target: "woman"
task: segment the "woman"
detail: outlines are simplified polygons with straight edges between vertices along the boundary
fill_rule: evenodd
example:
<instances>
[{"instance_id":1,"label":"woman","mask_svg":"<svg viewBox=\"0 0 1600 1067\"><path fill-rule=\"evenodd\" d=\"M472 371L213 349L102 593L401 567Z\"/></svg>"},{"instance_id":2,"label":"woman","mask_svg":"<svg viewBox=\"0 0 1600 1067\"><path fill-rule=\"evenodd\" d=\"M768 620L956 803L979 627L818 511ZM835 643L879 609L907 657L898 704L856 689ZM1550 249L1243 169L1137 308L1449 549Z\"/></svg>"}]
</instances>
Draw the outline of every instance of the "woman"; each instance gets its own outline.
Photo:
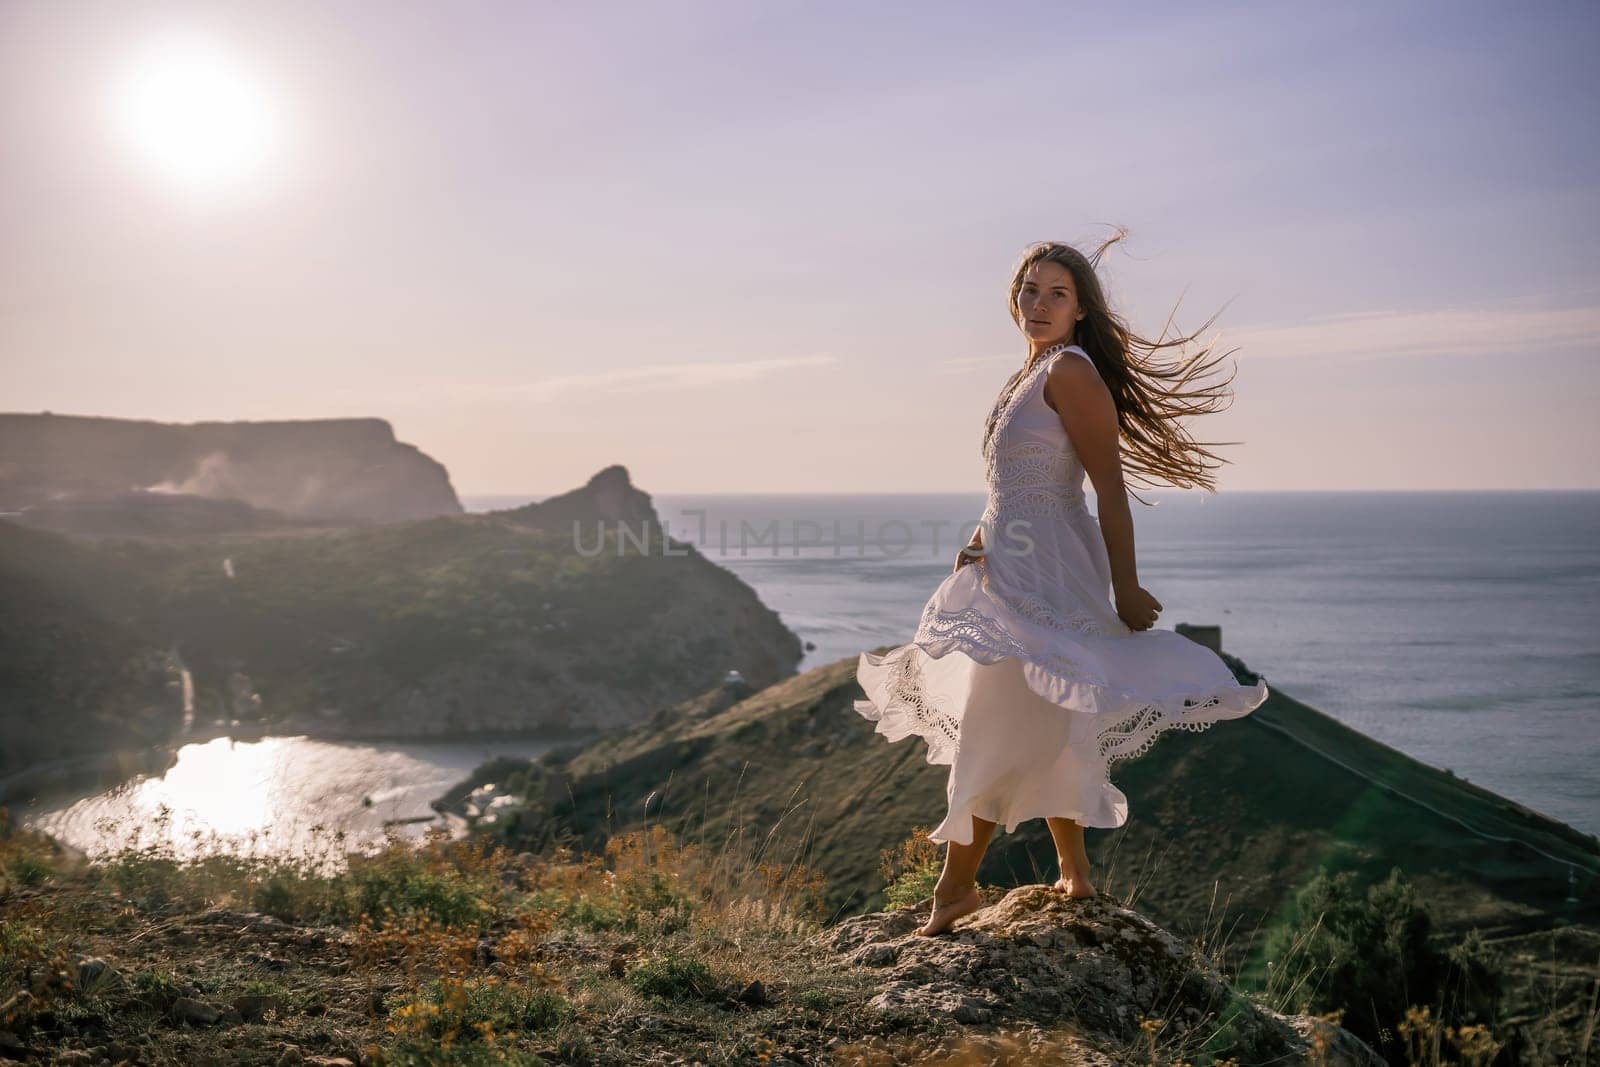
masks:
<instances>
[{"instance_id":1,"label":"woman","mask_svg":"<svg viewBox=\"0 0 1600 1067\"><path fill-rule=\"evenodd\" d=\"M1088 257L1066 244L1042 243L1026 250L1011 279L1009 312L1027 341L1028 358L1006 384L988 417L983 441L989 502L975 535L924 608L914 640L881 656L863 651L856 676L869 698L854 705L891 742L915 734L928 741L927 762L950 765L947 817L929 836L948 845L924 935L938 934L980 905L974 878L997 825L1011 833L1023 819L1046 817L1062 871L1055 886L1075 898L1094 895L1083 828L1120 826L1127 820L1127 799L1108 779L1110 763L1140 754L1168 728L1203 729L1215 721L1247 715L1269 695L1265 682L1241 686L1216 653L1170 630L1153 629L1162 604L1139 584L1125 472L1182 487L1216 489L1206 461L1217 457L1187 436L1176 417L1214 412L1226 386L1185 388L1216 363L1206 348L1171 367L1147 359L1158 349L1188 345L1194 335L1151 343L1135 334L1109 309L1094 269L1105 249L1127 236L1121 229ZM1094 484L1098 518L1085 507L1085 474Z\"/></svg>"}]
</instances>

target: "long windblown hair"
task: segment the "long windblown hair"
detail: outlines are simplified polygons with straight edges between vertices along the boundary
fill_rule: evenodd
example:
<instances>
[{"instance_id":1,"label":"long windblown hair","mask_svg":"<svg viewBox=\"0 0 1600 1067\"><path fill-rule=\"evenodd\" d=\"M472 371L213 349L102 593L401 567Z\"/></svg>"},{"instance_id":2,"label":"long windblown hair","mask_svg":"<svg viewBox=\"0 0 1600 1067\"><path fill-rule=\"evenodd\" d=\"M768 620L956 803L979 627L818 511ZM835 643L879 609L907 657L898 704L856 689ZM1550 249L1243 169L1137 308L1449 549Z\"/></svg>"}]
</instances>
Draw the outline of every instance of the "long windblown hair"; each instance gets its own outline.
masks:
<instances>
[{"instance_id":1,"label":"long windblown hair","mask_svg":"<svg viewBox=\"0 0 1600 1067\"><path fill-rule=\"evenodd\" d=\"M1171 316L1156 341L1139 336L1109 306L1095 269L1105 251L1128 236L1126 228L1120 228L1087 256L1071 245L1049 241L1029 246L1017 265L1010 285L1009 310L1020 330L1024 324L1018 301L1026 272L1037 263L1052 262L1071 270L1083 318L1075 324L1074 342L1090 356L1115 401L1120 433L1124 479L1149 487L1161 484L1182 488L1217 489L1210 472L1226 462L1205 447L1239 442L1196 442L1179 422L1180 418L1224 410L1232 395L1227 387L1234 375L1221 382L1190 387L1193 382L1210 371L1236 349L1213 356L1210 346L1202 346L1191 355L1160 364L1152 358L1159 351L1178 347L1180 353L1215 321L1216 314L1192 334L1166 338ZM1034 364L1033 356L1013 380L1020 380Z\"/></svg>"}]
</instances>

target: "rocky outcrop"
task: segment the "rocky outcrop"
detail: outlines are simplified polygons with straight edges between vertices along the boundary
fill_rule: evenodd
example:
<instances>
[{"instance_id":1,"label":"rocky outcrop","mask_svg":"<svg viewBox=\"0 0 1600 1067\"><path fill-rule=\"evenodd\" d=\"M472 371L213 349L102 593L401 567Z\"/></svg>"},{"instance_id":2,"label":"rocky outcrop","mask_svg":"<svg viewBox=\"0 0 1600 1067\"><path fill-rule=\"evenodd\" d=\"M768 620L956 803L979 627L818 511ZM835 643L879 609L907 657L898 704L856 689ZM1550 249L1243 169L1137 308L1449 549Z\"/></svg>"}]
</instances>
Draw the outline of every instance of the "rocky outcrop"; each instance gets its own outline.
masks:
<instances>
[{"instance_id":1,"label":"rocky outcrop","mask_svg":"<svg viewBox=\"0 0 1600 1067\"><path fill-rule=\"evenodd\" d=\"M611 465L597 472L584 486L530 505L494 513L520 525L568 536L574 536L574 529L591 544L597 540L596 534L603 528L612 533L619 526L626 526L632 535L641 535L644 529L659 530L660 522L649 495L633 486L627 469L621 465ZM650 550L660 551L654 540Z\"/></svg>"},{"instance_id":2,"label":"rocky outcrop","mask_svg":"<svg viewBox=\"0 0 1600 1067\"><path fill-rule=\"evenodd\" d=\"M86 532L120 532L121 515L136 526L149 520L154 506L140 495L153 493L242 502L269 515L222 515L213 509L202 511L203 530L225 519L241 530L272 524L271 512L293 519L329 522L387 522L461 513L462 509L443 466L411 445L398 442L388 421L377 418L171 424L150 421L64 415L0 413L0 510L19 512L23 521Z\"/></svg>"},{"instance_id":3,"label":"rocky outcrop","mask_svg":"<svg viewBox=\"0 0 1600 1067\"><path fill-rule=\"evenodd\" d=\"M1335 1067L1380 1067L1384 1061L1354 1035L1317 1017L1280 1015L1232 988L1210 960L1140 914L1101 897L1077 901L1045 885L1031 885L989 895L989 905L961 919L944 935L928 938L914 933L926 919L928 901L917 908L869 914L845 920L819 935L820 942L848 963L876 974L881 985L868 1007L883 1016L932 1015L983 1028L1003 1026L1037 1031L1018 1038L1040 1057L1066 1046L1075 1056L1051 1062L1177 1062L1193 1058L1202 1048L1249 1062L1316 1062Z\"/></svg>"}]
</instances>

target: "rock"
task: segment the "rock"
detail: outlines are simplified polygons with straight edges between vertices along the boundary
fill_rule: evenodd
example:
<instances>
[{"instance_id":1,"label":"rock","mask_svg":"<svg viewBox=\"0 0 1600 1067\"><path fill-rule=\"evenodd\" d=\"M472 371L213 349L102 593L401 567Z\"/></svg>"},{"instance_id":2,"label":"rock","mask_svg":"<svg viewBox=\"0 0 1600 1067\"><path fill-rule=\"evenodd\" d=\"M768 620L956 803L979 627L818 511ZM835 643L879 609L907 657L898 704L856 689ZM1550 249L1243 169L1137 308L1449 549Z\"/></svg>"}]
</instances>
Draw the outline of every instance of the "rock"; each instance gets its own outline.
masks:
<instances>
[{"instance_id":1,"label":"rock","mask_svg":"<svg viewBox=\"0 0 1600 1067\"><path fill-rule=\"evenodd\" d=\"M241 995L233 1000L233 1007L245 1022L254 1023L260 1021L269 1014L280 1017L287 1013L283 998L275 995Z\"/></svg>"},{"instance_id":2,"label":"rock","mask_svg":"<svg viewBox=\"0 0 1600 1067\"><path fill-rule=\"evenodd\" d=\"M892 944L873 944L864 946L851 955L851 962L858 966L875 968L888 966L896 962L898 955L898 947Z\"/></svg>"},{"instance_id":3,"label":"rock","mask_svg":"<svg viewBox=\"0 0 1600 1067\"><path fill-rule=\"evenodd\" d=\"M304 1067L356 1067L355 1063L349 1058L338 1056L313 1056L303 1060Z\"/></svg>"},{"instance_id":4,"label":"rock","mask_svg":"<svg viewBox=\"0 0 1600 1067\"><path fill-rule=\"evenodd\" d=\"M221 1010L214 1006L187 996L177 997L172 1006L171 1015L175 1021L183 1024L211 1026L217 1023L222 1015Z\"/></svg>"},{"instance_id":5,"label":"rock","mask_svg":"<svg viewBox=\"0 0 1600 1067\"><path fill-rule=\"evenodd\" d=\"M36 999L29 990L19 990L0 1004L0 1020L11 1022L18 1020L25 1020L32 1015L35 1009ZM0 1030L0 1053L15 1048L25 1048L16 1036L8 1031Z\"/></svg>"},{"instance_id":6,"label":"rock","mask_svg":"<svg viewBox=\"0 0 1600 1067\"><path fill-rule=\"evenodd\" d=\"M626 975L632 958L638 951L639 945L636 940L629 939L618 943L613 947L611 957L608 964L608 971L613 977L621 978Z\"/></svg>"},{"instance_id":7,"label":"rock","mask_svg":"<svg viewBox=\"0 0 1600 1067\"><path fill-rule=\"evenodd\" d=\"M58 1065L85 1065L95 1063L97 1058L92 1052L80 1049L71 1049L56 1053L53 1057L52 1062Z\"/></svg>"},{"instance_id":8,"label":"rock","mask_svg":"<svg viewBox=\"0 0 1600 1067\"><path fill-rule=\"evenodd\" d=\"M884 1014L903 1012L910 1014L930 1013L948 1017L965 1024L981 1024L995 1022L1004 1006L999 997L986 990L974 990L956 982L934 981L920 984L905 982L894 983L869 1001L869 1007Z\"/></svg>"},{"instance_id":9,"label":"rock","mask_svg":"<svg viewBox=\"0 0 1600 1067\"><path fill-rule=\"evenodd\" d=\"M252 965L269 970L280 971L287 969L289 963L286 959L273 956L269 954L257 953L249 953L246 958Z\"/></svg>"},{"instance_id":10,"label":"rock","mask_svg":"<svg viewBox=\"0 0 1600 1067\"><path fill-rule=\"evenodd\" d=\"M1138 913L1102 898L1074 900L1046 885L1021 886L956 923L946 935L928 938L914 933L925 919L925 908L887 912L849 918L817 936L818 942L853 966L874 970L883 984L868 1007L887 1016L903 1014L949 1019L968 1025L1024 1024L1042 1031L1068 1025L1102 1050L1126 1049L1150 1040L1149 1026L1155 1028L1157 1046L1181 1048L1216 1029L1218 1015L1226 1011L1235 1041L1225 1054L1253 1060L1300 1060L1321 1043L1331 1067L1374 1067L1384 1062L1353 1034L1323 1022L1279 1015L1234 992L1211 962Z\"/></svg>"},{"instance_id":11,"label":"rock","mask_svg":"<svg viewBox=\"0 0 1600 1067\"><path fill-rule=\"evenodd\" d=\"M1315 1016L1298 1015L1289 1017L1289 1022L1308 1044L1314 1048L1320 1045L1323 1049L1321 1062L1329 1064L1341 1064L1364 1065L1374 1061L1365 1057L1373 1056L1369 1047L1351 1032Z\"/></svg>"}]
</instances>

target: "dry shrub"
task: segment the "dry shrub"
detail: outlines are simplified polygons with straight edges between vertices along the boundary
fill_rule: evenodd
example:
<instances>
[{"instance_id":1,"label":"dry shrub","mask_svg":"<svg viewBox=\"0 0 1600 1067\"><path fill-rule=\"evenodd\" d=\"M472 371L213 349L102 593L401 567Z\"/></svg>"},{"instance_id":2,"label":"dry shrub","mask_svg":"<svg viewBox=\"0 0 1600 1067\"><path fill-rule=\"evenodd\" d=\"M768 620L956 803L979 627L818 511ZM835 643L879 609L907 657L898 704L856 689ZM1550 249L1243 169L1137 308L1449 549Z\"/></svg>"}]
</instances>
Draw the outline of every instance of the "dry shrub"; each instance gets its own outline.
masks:
<instances>
[{"instance_id":1,"label":"dry shrub","mask_svg":"<svg viewBox=\"0 0 1600 1067\"><path fill-rule=\"evenodd\" d=\"M895 848L882 850L880 854L880 868L885 884L884 893L887 906L891 909L912 907L931 896L940 873L941 853L938 845L929 838L930 829L918 827Z\"/></svg>"},{"instance_id":2,"label":"dry shrub","mask_svg":"<svg viewBox=\"0 0 1600 1067\"><path fill-rule=\"evenodd\" d=\"M742 854L735 844L713 851L692 843L682 843L666 828L658 824L608 839L602 855L576 855L569 849L559 848L547 859L527 864L521 881L533 901L562 920L590 928L668 933L694 926L728 935L760 931L784 936L808 930L821 917L823 878L796 862L777 862L758 855Z\"/></svg>"}]
</instances>

